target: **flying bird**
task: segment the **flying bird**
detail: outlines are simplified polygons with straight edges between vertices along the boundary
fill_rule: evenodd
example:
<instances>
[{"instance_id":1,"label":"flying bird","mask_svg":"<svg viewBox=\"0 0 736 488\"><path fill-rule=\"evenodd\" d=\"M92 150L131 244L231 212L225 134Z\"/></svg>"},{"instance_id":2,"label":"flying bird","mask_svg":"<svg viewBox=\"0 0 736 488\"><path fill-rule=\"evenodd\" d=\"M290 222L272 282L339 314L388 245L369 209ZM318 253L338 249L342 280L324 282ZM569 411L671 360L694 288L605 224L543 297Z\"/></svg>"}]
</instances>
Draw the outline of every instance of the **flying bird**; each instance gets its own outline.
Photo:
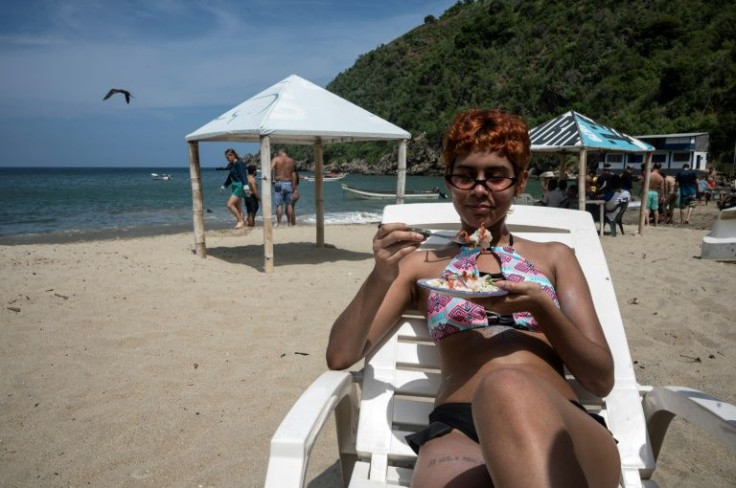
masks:
<instances>
[{"instance_id":1,"label":"flying bird","mask_svg":"<svg viewBox=\"0 0 736 488\"><path fill-rule=\"evenodd\" d=\"M107 100L108 99L113 95L117 93L122 93L125 97L126 103L129 104L130 102L130 98L134 98L133 97L129 91L121 89L112 88L109 91L103 99L103 100Z\"/></svg>"}]
</instances>

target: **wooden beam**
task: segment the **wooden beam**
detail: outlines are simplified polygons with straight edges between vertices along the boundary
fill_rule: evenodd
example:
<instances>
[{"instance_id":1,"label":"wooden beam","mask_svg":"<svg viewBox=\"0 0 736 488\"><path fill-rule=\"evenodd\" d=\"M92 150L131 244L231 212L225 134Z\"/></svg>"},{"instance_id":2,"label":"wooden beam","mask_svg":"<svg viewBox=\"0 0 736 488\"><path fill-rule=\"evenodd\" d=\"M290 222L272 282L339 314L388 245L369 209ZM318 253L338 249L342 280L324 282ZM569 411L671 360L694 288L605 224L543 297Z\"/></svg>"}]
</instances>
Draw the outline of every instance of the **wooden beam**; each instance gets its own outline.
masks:
<instances>
[{"instance_id":1,"label":"wooden beam","mask_svg":"<svg viewBox=\"0 0 736 488\"><path fill-rule=\"evenodd\" d=\"M648 152L646 157L644 182L642 188L641 201L641 205L639 213L639 217L638 234L641 235L643 234L643 230L645 223L645 213L647 201L647 194L649 190L650 180L650 175L652 158L653 152Z\"/></svg>"},{"instance_id":2,"label":"wooden beam","mask_svg":"<svg viewBox=\"0 0 736 488\"><path fill-rule=\"evenodd\" d=\"M261 188L261 198L263 217L263 225L264 229L263 233L264 245L264 271L267 273L273 273L273 239L272 216L272 182L270 136L260 136L261 177L262 181Z\"/></svg>"},{"instance_id":3,"label":"wooden beam","mask_svg":"<svg viewBox=\"0 0 736 488\"><path fill-rule=\"evenodd\" d=\"M558 172L558 181L561 180L566 180L567 164L567 157L565 153L561 153L560 156L560 164Z\"/></svg>"},{"instance_id":4,"label":"wooden beam","mask_svg":"<svg viewBox=\"0 0 736 488\"><path fill-rule=\"evenodd\" d=\"M316 221L316 247L324 247L324 217L323 194L323 149L321 139L317 138L313 147L313 152L315 163L315 199Z\"/></svg>"},{"instance_id":5,"label":"wooden beam","mask_svg":"<svg viewBox=\"0 0 736 488\"><path fill-rule=\"evenodd\" d=\"M403 204L404 200L406 181L406 169L407 171L406 163L407 145L407 141L402 139L399 144L398 153L397 185L396 198L396 204Z\"/></svg>"},{"instance_id":6,"label":"wooden beam","mask_svg":"<svg viewBox=\"0 0 736 488\"><path fill-rule=\"evenodd\" d=\"M585 180L587 173L587 152L584 148L580 153L579 158L579 175L578 180L579 206L579 210L585 210L585 202L586 198L585 185Z\"/></svg>"},{"instance_id":7,"label":"wooden beam","mask_svg":"<svg viewBox=\"0 0 736 488\"><path fill-rule=\"evenodd\" d=\"M203 209L203 195L201 179L201 173L198 146L198 141L188 142L188 149L191 189L192 189L192 198L193 222L196 254L201 258L206 258L206 250Z\"/></svg>"}]
</instances>

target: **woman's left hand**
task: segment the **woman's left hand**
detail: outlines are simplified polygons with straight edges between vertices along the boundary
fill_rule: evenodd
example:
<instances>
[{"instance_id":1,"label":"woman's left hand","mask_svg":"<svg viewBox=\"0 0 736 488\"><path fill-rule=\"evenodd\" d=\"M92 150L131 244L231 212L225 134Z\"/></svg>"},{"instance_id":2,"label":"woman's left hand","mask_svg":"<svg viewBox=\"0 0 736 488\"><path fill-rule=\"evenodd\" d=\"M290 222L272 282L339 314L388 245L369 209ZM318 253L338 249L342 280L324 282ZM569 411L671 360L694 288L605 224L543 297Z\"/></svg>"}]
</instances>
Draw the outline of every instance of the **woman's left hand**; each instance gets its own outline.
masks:
<instances>
[{"instance_id":1,"label":"woman's left hand","mask_svg":"<svg viewBox=\"0 0 736 488\"><path fill-rule=\"evenodd\" d=\"M525 281L519 282L515 282L504 280L495 280L494 283L498 288L508 291L508 295L486 298L472 299L472 301L481 305L487 309L502 315L507 315L520 312L527 311L533 314L545 304L545 300L551 302L551 298L547 295L539 284Z\"/></svg>"}]
</instances>

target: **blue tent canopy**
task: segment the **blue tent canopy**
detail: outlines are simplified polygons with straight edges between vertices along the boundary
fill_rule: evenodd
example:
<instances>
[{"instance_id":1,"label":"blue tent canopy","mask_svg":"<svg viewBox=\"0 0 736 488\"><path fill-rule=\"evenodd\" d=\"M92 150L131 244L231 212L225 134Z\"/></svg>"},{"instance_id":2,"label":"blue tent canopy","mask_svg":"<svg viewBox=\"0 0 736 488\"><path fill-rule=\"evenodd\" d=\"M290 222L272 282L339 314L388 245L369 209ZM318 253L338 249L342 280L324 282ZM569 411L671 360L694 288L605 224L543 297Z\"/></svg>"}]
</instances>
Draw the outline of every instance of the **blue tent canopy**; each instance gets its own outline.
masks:
<instances>
[{"instance_id":1,"label":"blue tent canopy","mask_svg":"<svg viewBox=\"0 0 736 488\"><path fill-rule=\"evenodd\" d=\"M535 127L530 130L531 148L532 152L568 153L573 152L579 153L579 171L578 180L580 191L579 195L578 208L583 211L586 202L584 189L588 150L618 152L648 153L645 166L644 193L649 189L649 176L651 164L651 157L654 147L638 139L596 122L588 117L573 111L569 111L541 125ZM639 220L639 234L643 232L644 216L644 206L641 206ZM601 223L600 235L603 235L603 223ZM562 167L560 173L565 172Z\"/></svg>"},{"instance_id":2,"label":"blue tent canopy","mask_svg":"<svg viewBox=\"0 0 736 488\"><path fill-rule=\"evenodd\" d=\"M585 149L605 150L619 152L646 152L653 151L654 147L635 138L599 123L585 116L574 111L570 111L530 130L532 151L545 152L578 152Z\"/></svg>"}]
</instances>

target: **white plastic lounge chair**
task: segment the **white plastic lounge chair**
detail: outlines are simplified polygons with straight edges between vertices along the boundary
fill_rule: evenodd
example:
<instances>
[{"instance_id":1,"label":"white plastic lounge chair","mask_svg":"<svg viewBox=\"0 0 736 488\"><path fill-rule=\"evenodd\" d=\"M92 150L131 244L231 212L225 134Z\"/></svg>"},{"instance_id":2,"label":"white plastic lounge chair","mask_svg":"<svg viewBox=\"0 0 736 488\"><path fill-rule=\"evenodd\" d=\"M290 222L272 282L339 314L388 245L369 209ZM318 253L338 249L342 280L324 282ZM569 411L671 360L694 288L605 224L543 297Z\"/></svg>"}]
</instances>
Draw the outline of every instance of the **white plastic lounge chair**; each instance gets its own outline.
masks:
<instances>
[{"instance_id":1,"label":"white plastic lounge chair","mask_svg":"<svg viewBox=\"0 0 736 488\"><path fill-rule=\"evenodd\" d=\"M736 260L736 207L720 210L718 217L714 221L712 225L711 232L702 238L701 258L705 259L728 260Z\"/></svg>"},{"instance_id":2,"label":"white plastic lounge chair","mask_svg":"<svg viewBox=\"0 0 736 488\"><path fill-rule=\"evenodd\" d=\"M395 330L365 362L362 372L330 371L323 373L300 397L273 436L265 486L269 488L304 487L306 468L313 443L328 416L335 412L339 450L344 486L365 487L409 486L415 455L406 444L403 436L425 427L438 384L438 357L422 316L416 314L403 317ZM586 407L603 415L617 440L621 456L621 485L625 487L658 486L650 479L668 425L673 416L679 416L703 428L732 449L736 450L736 407L719 401L699 391L680 387L651 388L638 385L611 279L595 226L589 212L532 206L515 206L507 222L513 234L540 241L557 240L573 247L584 271L599 316L615 359L615 387L605 399L595 397L577 385L574 378L569 378ZM459 219L450 202L387 206L384 213L383 222L402 222L431 229L448 229L451 236L459 227ZM426 245L443 244L448 240L432 235Z\"/></svg>"}]
</instances>

